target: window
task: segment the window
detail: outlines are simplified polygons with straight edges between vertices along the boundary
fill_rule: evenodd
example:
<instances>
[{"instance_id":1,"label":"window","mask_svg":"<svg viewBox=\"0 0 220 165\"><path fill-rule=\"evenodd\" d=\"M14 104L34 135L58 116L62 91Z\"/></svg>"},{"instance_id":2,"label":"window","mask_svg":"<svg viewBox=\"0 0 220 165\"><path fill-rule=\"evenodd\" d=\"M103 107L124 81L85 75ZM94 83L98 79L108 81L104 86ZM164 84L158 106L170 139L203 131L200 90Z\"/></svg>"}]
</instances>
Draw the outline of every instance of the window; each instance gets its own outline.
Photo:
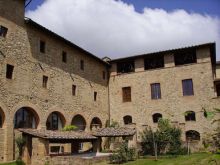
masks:
<instances>
[{"instance_id":1,"label":"window","mask_svg":"<svg viewBox=\"0 0 220 165\"><path fill-rule=\"evenodd\" d=\"M76 85L72 85L72 95L75 96L76 96Z\"/></svg>"},{"instance_id":2,"label":"window","mask_svg":"<svg viewBox=\"0 0 220 165\"><path fill-rule=\"evenodd\" d=\"M61 120L64 118L60 113L56 112L52 112L49 116L46 123L47 130L61 130L63 128L64 124L64 120Z\"/></svg>"},{"instance_id":3,"label":"window","mask_svg":"<svg viewBox=\"0 0 220 165\"><path fill-rule=\"evenodd\" d=\"M97 92L94 92L94 101L98 100L97 99Z\"/></svg>"},{"instance_id":4,"label":"window","mask_svg":"<svg viewBox=\"0 0 220 165\"><path fill-rule=\"evenodd\" d=\"M106 78L106 72L104 71L102 72L103 78L104 81Z\"/></svg>"},{"instance_id":5,"label":"window","mask_svg":"<svg viewBox=\"0 0 220 165\"><path fill-rule=\"evenodd\" d=\"M41 53L45 53L46 43L44 41L40 40L40 51Z\"/></svg>"},{"instance_id":6,"label":"window","mask_svg":"<svg viewBox=\"0 0 220 165\"><path fill-rule=\"evenodd\" d=\"M158 123L159 119L162 118L162 114L158 113L154 114L153 114L152 118L153 116L153 123Z\"/></svg>"},{"instance_id":7,"label":"window","mask_svg":"<svg viewBox=\"0 0 220 165\"><path fill-rule=\"evenodd\" d=\"M133 59L132 61L120 62L117 63L117 73L125 73L134 72L135 70L135 65Z\"/></svg>"},{"instance_id":8,"label":"window","mask_svg":"<svg viewBox=\"0 0 220 165\"><path fill-rule=\"evenodd\" d=\"M220 95L220 81L217 85L216 83L216 91L218 98Z\"/></svg>"},{"instance_id":9,"label":"window","mask_svg":"<svg viewBox=\"0 0 220 165\"><path fill-rule=\"evenodd\" d=\"M42 83L43 88L47 88L48 77L47 76L43 76L43 85Z\"/></svg>"},{"instance_id":10,"label":"window","mask_svg":"<svg viewBox=\"0 0 220 165\"><path fill-rule=\"evenodd\" d=\"M154 99L161 99L161 92L160 83L153 83L155 84L151 84L151 98Z\"/></svg>"},{"instance_id":11,"label":"window","mask_svg":"<svg viewBox=\"0 0 220 165\"><path fill-rule=\"evenodd\" d=\"M193 63L196 63L197 61L196 54L196 50L194 49L190 49L188 50L182 51L178 51L178 52L174 54L174 58L175 64L176 66L181 65Z\"/></svg>"},{"instance_id":12,"label":"window","mask_svg":"<svg viewBox=\"0 0 220 165\"><path fill-rule=\"evenodd\" d=\"M132 117L128 115L126 116L124 116L123 119L125 125L132 124Z\"/></svg>"},{"instance_id":13,"label":"window","mask_svg":"<svg viewBox=\"0 0 220 165\"><path fill-rule=\"evenodd\" d=\"M149 57L145 58L144 62L145 68L145 70L160 68L163 68L164 66L164 56L162 55L154 55L153 57Z\"/></svg>"},{"instance_id":14,"label":"window","mask_svg":"<svg viewBox=\"0 0 220 165\"><path fill-rule=\"evenodd\" d=\"M123 102L131 102L131 87L124 87L123 86L122 91Z\"/></svg>"},{"instance_id":15,"label":"window","mask_svg":"<svg viewBox=\"0 0 220 165\"><path fill-rule=\"evenodd\" d=\"M186 139L187 141L194 140L200 140L200 133L194 130L190 130L186 132Z\"/></svg>"},{"instance_id":16,"label":"window","mask_svg":"<svg viewBox=\"0 0 220 165\"><path fill-rule=\"evenodd\" d=\"M16 113L14 117L14 127L15 129L20 128L32 128L36 129L38 124L39 119L37 115L34 111L34 110L31 109L27 107L22 107L24 108L20 108Z\"/></svg>"},{"instance_id":17,"label":"window","mask_svg":"<svg viewBox=\"0 0 220 165\"><path fill-rule=\"evenodd\" d=\"M6 78L8 79L12 79L13 77L14 66L9 64L7 64L6 69Z\"/></svg>"},{"instance_id":18,"label":"window","mask_svg":"<svg viewBox=\"0 0 220 165\"><path fill-rule=\"evenodd\" d=\"M92 120L91 124L90 125L90 130L93 130L98 128L102 128L102 124L101 120L97 117L94 117Z\"/></svg>"},{"instance_id":19,"label":"window","mask_svg":"<svg viewBox=\"0 0 220 165\"><path fill-rule=\"evenodd\" d=\"M62 62L67 63L67 54L64 50L62 53Z\"/></svg>"},{"instance_id":20,"label":"window","mask_svg":"<svg viewBox=\"0 0 220 165\"><path fill-rule=\"evenodd\" d=\"M191 111L187 111L186 113L185 111L185 121L196 121L195 112Z\"/></svg>"},{"instance_id":21,"label":"window","mask_svg":"<svg viewBox=\"0 0 220 165\"><path fill-rule=\"evenodd\" d=\"M0 36L2 37L6 37L8 29L5 27L0 25Z\"/></svg>"},{"instance_id":22,"label":"window","mask_svg":"<svg viewBox=\"0 0 220 165\"><path fill-rule=\"evenodd\" d=\"M82 59L80 62L80 66L81 70L84 70L84 61Z\"/></svg>"},{"instance_id":23,"label":"window","mask_svg":"<svg viewBox=\"0 0 220 165\"><path fill-rule=\"evenodd\" d=\"M189 96L194 95L193 84L192 79L184 79L186 80L182 80L182 84L183 96Z\"/></svg>"}]
</instances>

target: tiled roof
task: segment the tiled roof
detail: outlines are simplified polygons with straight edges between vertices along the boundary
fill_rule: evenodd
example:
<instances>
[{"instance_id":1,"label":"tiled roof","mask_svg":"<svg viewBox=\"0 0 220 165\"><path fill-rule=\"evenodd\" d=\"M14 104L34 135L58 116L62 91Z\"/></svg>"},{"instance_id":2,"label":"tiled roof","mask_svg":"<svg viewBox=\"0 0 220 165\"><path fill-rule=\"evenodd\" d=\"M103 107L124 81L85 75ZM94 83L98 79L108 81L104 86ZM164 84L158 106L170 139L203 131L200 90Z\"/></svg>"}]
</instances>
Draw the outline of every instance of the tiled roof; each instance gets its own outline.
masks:
<instances>
[{"instance_id":1,"label":"tiled roof","mask_svg":"<svg viewBox=\"0 0 220 165\"><path fill-rule=\"evenodd\" d=\"M73 139L81 140L85 140L85 139L89 140L96 139L96 137L88 133L81 131L57 131L45 130L29 129L19 129L19 131L25 134L31 135L35 137L39 137L44 139L59 140L75 140Z\"/></svg>"},{"instance_id":2,"label":"tiled roof","mask_svg":"<svg viewBox=\"0 0 220 165\"><path fill-rule=\"evenodd\" d=\"M125 127L115 128L110 127L106 128L101 128L96 130L92 133L94 136L101 137L116 137L127 136L131 136L135 134L136 132L137 131L133 128L129 128Z\"/></svg>"}]
</instances>

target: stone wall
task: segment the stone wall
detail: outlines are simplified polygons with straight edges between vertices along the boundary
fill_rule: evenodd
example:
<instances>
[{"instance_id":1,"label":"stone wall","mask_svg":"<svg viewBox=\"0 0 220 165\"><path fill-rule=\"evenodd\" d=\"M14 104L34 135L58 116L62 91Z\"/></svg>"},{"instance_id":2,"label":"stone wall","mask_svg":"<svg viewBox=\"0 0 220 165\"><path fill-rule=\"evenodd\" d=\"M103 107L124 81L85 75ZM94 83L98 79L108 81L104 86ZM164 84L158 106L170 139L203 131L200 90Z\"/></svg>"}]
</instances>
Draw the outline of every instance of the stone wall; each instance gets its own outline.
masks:
<instances>
[{"instance_id":1,"label":"stone wall","mask_svg":"<svg viewBox=\"0 0 220 165\"><path fill-rule=\"evenodd\" d=\"M80 114L86 121L86 131L90 131L90 124L94 116L98 117L104 126L108 118L108 92L107 87L108 80L102 77L103 71L107 72L107 65L93 57L76 46L72 46L65 41L38 28L24 22L24 14L21 18L22 11L17 11L17 7L21 9L24 1L21 4L21 0L7 0L1 6L1 10L4 6L4 14L0 9L0 25L8 28L8 32L5 38L0 36L0 107L7 116L4 123L5 136L0 138L5 138L4 159L6 161L13 160L15 151L13 143L13 122L14 116L17 110L23 107L29 107L35 112L39 119L38 129L45 129L48 116L54 111L58 111L65 117L66 125L70 125L72 120L75 115ZM6 79L6 64L14 65L14 70L12 79ZM46 43L46 50L45 54L39 52L39 43L42 38ZM43 75L48 76L48 84L46 89L42 87L42 79ZM62 51L67 52L67 63L62 63ZM72 85L76 85L76 96L72 96ZM16 17L11 13L5 13L16 7L15 15L19 13ZM80 68L80 60L84 60L84 72ZM97 100L94 102L94 92L97 92Z\"/></svg>"},{"instance_id":2,"label":"stone wall","mask_svg":"<svg viewBox=\"0 0 220 165\"><path fill-rule=\"evenodd\" d=\"M219 64L217 65L216 66L216 78L220 78L220 64Z\"/></svg>"},{"instance_id":3,"label":"stone wall","mask_svg":"<svg viewBox=\"0 0 220 165\"><path fill-rule=\"evenodd\" d=\"M213 108L219 105L219 99L216 99L214 88L212 68L210 58L210 52L209 47L202 47L197 49L197 63L180 66L175 67L173 54L164 54L165 67L160 69L144 70L144 59L140 58L135 59L135 72L124 74L117 74L117 69L116 62L112 62L111 75L109 83L110 93L110 116L112 120L119 121L120 125L124 125L123 121L123 117L127 115L132 116L133 121L136 125L138 130L138 141L142 140L139 133L147 126L150 126L156 129L157 124L153 122L152 115L155 113L161 113L163 117L168 119L173 123L178 125L182 128L183 132L182 140L185 140L185 131L191 130L195 130L199 132L202 138L206 137L206 134L211 134L216 126L216 124L212 125L210 121L205 118L203 108L207 109L209 111L213 111ZM182 87L182 79L193 79L194 95L192 96L183 96ZM161 89L161 99L155 100L151 100L151 90L150 83L160 83ZM122 102L122 87L127 87L131 86L131 102ZM187 111L194 111L196 114L196 121L185 121L185 117L184 113ZM199 143L202 144L202 139Z\"/></svg>"}]
</instances>

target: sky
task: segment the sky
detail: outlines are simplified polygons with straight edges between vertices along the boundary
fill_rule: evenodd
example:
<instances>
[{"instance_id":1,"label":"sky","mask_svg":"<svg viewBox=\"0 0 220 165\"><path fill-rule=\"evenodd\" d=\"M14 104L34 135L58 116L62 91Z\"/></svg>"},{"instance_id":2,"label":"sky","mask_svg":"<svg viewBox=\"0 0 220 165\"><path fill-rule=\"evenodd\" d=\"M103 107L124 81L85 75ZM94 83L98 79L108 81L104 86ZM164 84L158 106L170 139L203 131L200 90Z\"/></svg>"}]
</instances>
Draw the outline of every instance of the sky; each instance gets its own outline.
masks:
<instances>
[{"instance_id":1,"label":"sky","mask_svg":"<svg viewBox=\"0 0 220 165\"><path fill-rule=\"evenodd\" d=\"M217 60L220 60L220 0L64 0L33 0L26 9L26 16L49 29L71 41L77 45L99 57L107 56L113 59L128 56L142 54L176 48L184 47L211 42L216 42Z\"/></svg>"}]
</instances>

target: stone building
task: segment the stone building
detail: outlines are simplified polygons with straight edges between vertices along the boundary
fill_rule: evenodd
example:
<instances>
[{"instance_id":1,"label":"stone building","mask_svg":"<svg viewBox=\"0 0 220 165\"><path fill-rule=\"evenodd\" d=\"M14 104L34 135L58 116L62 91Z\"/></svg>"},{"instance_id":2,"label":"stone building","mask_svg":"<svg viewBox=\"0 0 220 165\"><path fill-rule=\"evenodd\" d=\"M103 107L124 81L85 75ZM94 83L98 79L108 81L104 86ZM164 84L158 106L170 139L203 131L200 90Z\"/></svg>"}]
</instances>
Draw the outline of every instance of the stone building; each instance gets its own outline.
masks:
<instances>
[{"instance_id":1,"label":"stone building","mask_svg":"<svg viewBox=\"0 0 220 165\"><path fill-rule=\"evenodd\" d=\"M181 127L183 131L183 140L185 141L187 137L192 137L191 129L196 132L196 136L194 140L201 144L203 138L213 133L216 126L204 117L204 111L210 111L214 108L219 108L220 104L219 95L220 97L220 64L216 63L215 44L211 43L184 48L160 52L113 60L106 58L103 60L97 57L28 18L24 18L24 6L25 0L0 0L0 162L14 160L16 152L15 142L16 132L17 128L29 128L41 130L60 130L66 125L76 125L79 130L88 132L94 128L105 127L108 122L113 120L119 122L121 126L132 124L136 127L138 133L147 125L156 128L158 119L162 117L170 119L173 123ZM139 141L140 139L139 134L137 134Z\"/></svg>"}]
</instances>

